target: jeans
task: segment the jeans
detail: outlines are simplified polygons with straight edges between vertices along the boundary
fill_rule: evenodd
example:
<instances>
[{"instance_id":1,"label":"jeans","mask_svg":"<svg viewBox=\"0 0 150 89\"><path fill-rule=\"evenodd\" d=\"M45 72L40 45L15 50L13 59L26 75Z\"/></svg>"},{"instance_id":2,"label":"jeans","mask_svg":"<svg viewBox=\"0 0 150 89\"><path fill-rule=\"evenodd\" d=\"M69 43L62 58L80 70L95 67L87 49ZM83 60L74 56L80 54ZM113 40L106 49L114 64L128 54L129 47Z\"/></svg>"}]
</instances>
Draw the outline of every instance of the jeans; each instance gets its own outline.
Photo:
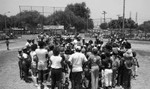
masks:
<instances>
[{"instance_id":1,"label":"jeans","mask_svg":"<svg viewBox=\"0 0 150 89\"><path fill-rule=\"evenodd\" d=\"M97 66L92 66L91 69L91 81L92 89L98 89L98 85L99 77L99 67Z\"/></svg>"}]
</instances>

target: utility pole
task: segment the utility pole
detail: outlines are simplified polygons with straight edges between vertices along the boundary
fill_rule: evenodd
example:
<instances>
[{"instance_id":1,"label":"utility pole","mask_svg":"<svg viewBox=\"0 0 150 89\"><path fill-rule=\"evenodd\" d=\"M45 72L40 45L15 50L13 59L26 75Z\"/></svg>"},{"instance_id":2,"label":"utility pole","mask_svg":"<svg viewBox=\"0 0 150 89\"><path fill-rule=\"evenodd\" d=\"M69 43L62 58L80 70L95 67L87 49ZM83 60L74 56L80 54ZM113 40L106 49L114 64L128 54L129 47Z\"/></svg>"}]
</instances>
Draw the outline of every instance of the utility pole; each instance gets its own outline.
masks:
<instances>
[{"instance_id":1,"label":"utility pole","mask_svg":"<svg viewBox=\"0 0 150 89\"><path fill-rule=\"evenodd\" d=\"M123 0L123 21L122 30L125 35L125 28L124 30L125 26L125 21L124 23L125 17L125 0Z\"/></svg>"},{"instance_id":2,"label":"utility pole","mask_svg":"<svg viewBox=\"0 0 150 89\"><path fill-rule=\"evenodd\" d=\"M42 31L44 31L44 6L42 6L42 12L43 16L42 21Z\"/></svg>"},{"instance_id":3,"label":"utility pole","mask_svg":"<svg viewBox=\"0 0 150 89\"><path fill-rule=\"evenodd\" d=\"M136 17L135 21L137 24L138 20L138 13L136 11Z\"/></svg>"},{"instance_id":4,"label":"utility pole","mask_svg":"<svg viewBox=\"0 0 150 89\"><path fill-rule=\"evenodd\" d=\"M104 24L106 22L105 15L107 14L106 11L103 11L102 15L103 13L104 15Z\"/></svg>"},{"instance_id":5,"label":"utility pole","mask_svg":"<svg viewBox=\"0 0 150 89\"><path fill-rule=\"evenodd\" d=\"M6 14L11 12L9 11L7 12L5 12L4 15L6 16L4 20L5 20L5 29L7 29L7 18Z\"/></svg>"},{"instance_id":6,"label":"utility pole","mask_svg":"<svg viewBox=\"0 0 150 89\"><path fill-rule=\"evenodd\" d=\"M132 12L130 10L130 14L129 18L131 18Z\"/></svg>"}]
</instances>

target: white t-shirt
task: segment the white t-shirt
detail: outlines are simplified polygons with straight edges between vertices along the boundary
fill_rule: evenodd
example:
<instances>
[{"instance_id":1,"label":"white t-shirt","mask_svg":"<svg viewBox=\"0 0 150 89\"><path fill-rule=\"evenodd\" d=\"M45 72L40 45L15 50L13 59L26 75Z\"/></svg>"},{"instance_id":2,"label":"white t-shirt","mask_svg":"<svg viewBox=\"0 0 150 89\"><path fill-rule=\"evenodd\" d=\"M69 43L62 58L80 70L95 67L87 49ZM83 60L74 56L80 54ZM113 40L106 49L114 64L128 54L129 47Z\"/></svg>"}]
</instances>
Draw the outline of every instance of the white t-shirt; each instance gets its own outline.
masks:
<instances>
[{"instance_id":1,"label":"white t-shirt","mask_svg":"<svg viewBox=\"0 0 150 89\"><path fill-rule=\"evenodd\" d=\"M55 69L57 69L62 68L61 61L62 61L62 57L60 56L56 56L52 55L50 58L50 59L52 63L51 67Z\"/></svg>"},{"instance_id":2,"label":"white t-shirt","mask_svg":"<svg viewBox=\"0 0 150 89\"><path fill-rule=\"evenodd\" d=\"M86 62L87 60L87 59L83 53L76 52L70 56L69 60L72 64L73 68L72 67L72 72L79 72L83 71L82 66L83 62Z\"/></svg>"},{"instance_id":3,"label":"white t-shirt","mask_svg":"<svg viewBox=\"0 0 150 89\"><path fill-rule=\"evenodd\" d=\"M24 53L22 54L23 58L26 58L24 59L28 58L28 55L26 53Z\"/></svg>"},{"instance_id":4,"label":"white t-shirt","mask_svg":"<svg viewBox=\"0 0 150 89\"><path fill-rule=\"evenodd\" d=\"M46 55L48 55L48 51L45 49L36 49L35 52L37 54L38 60L38 69L41 70L46 70L47 68L47 60Z\"/></svg>"}]
</instances>

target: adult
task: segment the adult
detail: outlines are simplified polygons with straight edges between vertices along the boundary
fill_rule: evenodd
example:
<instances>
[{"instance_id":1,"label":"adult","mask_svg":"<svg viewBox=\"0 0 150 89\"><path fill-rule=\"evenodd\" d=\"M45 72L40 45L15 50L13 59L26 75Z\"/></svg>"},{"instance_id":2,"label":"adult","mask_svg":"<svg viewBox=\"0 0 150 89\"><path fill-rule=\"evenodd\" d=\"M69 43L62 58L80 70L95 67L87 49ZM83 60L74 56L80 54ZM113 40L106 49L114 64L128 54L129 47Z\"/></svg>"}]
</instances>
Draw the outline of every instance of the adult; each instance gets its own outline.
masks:
<instances>
[{"instance_id":1,"label":"adult","mask_svg":"<svg viewBox=\"0 0 150 89\"><path fill-rule=\"evenodd\" d=\"M131 89L131 82L132 70L134 63L132 51L131 46L132 45L128 42L126 42L125 45L126 52L123 54L124 58L124 62L123 75L123 85L122 85L124 89Z\"/></svg>"},{"instance_id":2,"label":"adult","mask_svg":"<svg viewBox=\"0 0 150 89\"><path fill-rule=\"evenodd\" d=\"M105 89L109 89L112 85L112 60L110 58L111 54L110 56L110 53L106 52L108 53L105 53L105 59L102 60L102 64L104 67L104 71L103 69L102 74L104 78L104 83L103 84L105 85L103 85Z\"/></svg>"},{"instance_id":3,"label":"adult","mask_svg":"<svg viewBox=\"0 0 150 89\"><path fill-rule=\"evenodd\" d=\"M117 83L116 81L117 77L118 69L120 65L120 62L118 54L118 48L117 47L113 47L113 53L111 57L112 63L112 71L113 69L112 78L112 87L115 87Z\"/></svg>"},{"instance_id":4,"label":"adult","mask_svg":"<svg viewBox=\"0 0 150 89\"><path fill-rule=\"evenodd\" d=\"M40 83L40 87L45 79L46 81L46 76L44 76L44 75L48 68L47 67L47 62L49 57L48 56L48 52L44 47L44 42L40 41L38 44L39 48L35 50L35 52L38 58L38 67L37 65L38 73L38 78Z\"/></svg>"},{"instance_id":5,"label":"adult","mask_svg":"<svg viewBox=\"0 0 150 89\"><path fill-rule=\"evenodd\" d=\"M98 50L95 46L92 50L92 55L89 56L88 61L90 61L91 65L91 81L92 89L98 89L99 73L99 66L101 66L101 60L100 56L98 56L97 52L98 54Z\"/></svg>"},{"instance_id":6,"label":"adult","mask_svg":"<svg viewBox=\"0 0 150 89\"><path fill-rule=\"evenodd\" d=\"M83 67L82 69L83 63L87 62L87 60L86 56L82 53L81 52L81 47L80 46L76 46L75 50L77 51L71 55L69 59L69 62L72 64L71 73L72 89L81 89L81 83L82 77Z\"/></svg>"},{"instance_id":7,"label":"adult","mask_svg":"<svg viewBox=\"0 0 150 89\"><path fill-rule=\"evenodd\" d=\"M53 51L53 55L50 57L51 65L51 73L52 85L52 89L55 89L56 85L58 85L58 89L61 89L61 85L59 84L61 84L62 74L62 63L61 65L62 61L62 57L58 54L60 54L60 51L58 47L55 47Z\"/></svg>"},{"instance_id":8,"label":"adult","mask_svg":"<svg viewBox=\"0 0 150 89\"><path fill-rule=\"evenodd\" d=\"M39 85L37 83L37 67L38 59L35 51L37 48L37 46L36 45L32 45L31 48L30 56L31 58L31 66L32 74L31 72L32 76L32 79L34 83L35 86Z\"/></svg>"},{"instance_id":9,"label":"adult","mask_svg":"<svg viewBox=\"0 0 150 89\"><path fill-rule=\"evenodd\" d=\"M22 51L19 51L19 56L18 54L19 62L19 66L21 70L21 79L24 79L26 81L24 82L29 82L28 78L29 74L30 62L30 58L28 54L27 53L27 49L25 48L23 48Z\"/></svg>"}]
</instances>

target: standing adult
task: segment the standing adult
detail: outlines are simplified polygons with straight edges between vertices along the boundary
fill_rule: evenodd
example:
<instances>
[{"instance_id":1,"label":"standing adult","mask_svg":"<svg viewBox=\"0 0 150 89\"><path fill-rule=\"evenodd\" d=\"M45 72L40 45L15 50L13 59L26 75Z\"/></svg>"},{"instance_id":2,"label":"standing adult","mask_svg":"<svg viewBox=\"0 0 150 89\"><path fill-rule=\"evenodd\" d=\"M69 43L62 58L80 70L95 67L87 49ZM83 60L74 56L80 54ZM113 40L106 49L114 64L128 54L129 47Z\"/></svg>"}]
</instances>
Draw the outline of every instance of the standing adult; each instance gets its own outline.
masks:
<instances>
[{"instance_id":1,"label":"standing adult","mask_svg":"<svg viewBox=\"0 0 150 89\"><path fill-rule=\"evenodd\" d=\"M104 65L104 70L102 72L104 79L104 89L109 89L112 85L112 60L110 58L111 54L110 56L110 53L105 53L105 57L107 57L102 61L103 67Z\"/></svg>"},{"instance_id":2,"label":"standing adult","mask_svg":"<svg viewBox=\"0 0 150 89\"><path fill-rule=\"evenodd\" d=\"M37 65L38 73L38 78L40 83L40 87L41 86L43 82L45 77L44 74L46 72L47 68L47 62L49 57L48 56L48 52L44 47L44 42L40 41L38 44L39 48L35 50L36 54L38 58L38 67Z\"/></svg>"},{"instance_id":3,"label":"standing adult","mask_svg":"<svg viewBox=\"0 0 150 89\"><path fill-rule=\"evenodd\" d=\"M60 54L59 48L57 47L55 47L53 51L53 55L50 57L51 65L51 71L52 85L52 89L56 89L55 88L58 83L58 89L61 89L61 85L60 87L62 76L62 63L61 65L62 61L62 57L58 54Z\"/></svg>"},{"instance_id":4,"label":"standing adult","mask_svg":"<svg viewBox=\"0 0 150 89\"><path fill-rule=\"evenodd\" d=\"M37 46L36 45L32 45L31 48L30 56L31 58L31 65L32 75L32 79L34 83L35 86L39 85L37 83L37 65L38 59L35 51L37 48Z\"/></svg>"},{"instance_id":5,"label":"standing adult","mask_svg":"<svg viewBox=\"0 0 150 89\"><path fill-rule=\"evenodd\" d=\"M134 63L133 56L132 52L131 45L128 41L126 44L125 42L125 47L126 51L123 55L124 57L124 61L123 74L123 85L122 85L124 89L131 89L131 82L132 70Z\"/></svg>"},{"instance_id":6,"label":"standing adult","mask_svg":"<svg viewBox=\"0 0 150 89\"><path fill-rule=\"evenodd\" d=\"M21 56L22 61L21 65L22 64L23 75L24 77L25 82L29 82L28 78L29 74L30 62L30 58L28 54L27 53L27 49L25 48L22 49L23 53L19 56Z\"/></svg>"},{"instance_id":7,"label":"standing adult","mask_svg":"<svg viewBox=\"0 0 150 89\"><path fill-rule=\"evenodd\" d=\"M92 89L98 89L99 73L99 66L101 66L101 60L100 56L98 56L97 52L98 54L98 50L95 46L92 50L92 55L89 56L88 61L90 61L91 65L91 78L92 82L91 80Z\"/></svg>"},{"instance_id":8,"label":"standing adult","mask_svg":"<svg viewBox=\"0 0 150 89\"><path fill-rule=\"evenodd\" d=\"M112 77L112 87L115 87L117 83L116 81L117 77L118 70L120 63L119 57L118 57L117 53L113 52L113 55L111 56L112 64L112 72L113 70Z\"/></svg>"},{"instance_id":9,"label":"standing adult","mask_svg":"<svg viewBox=\"0 0 150 89\"><path fill-rule=\"evenodd\" d=\"M87 62L87 60L86 56L82 53L81 52L81 47L80 46L76 46L75 51L76 49L76 52L70 56L69 61L72 65L71 74L72 88L73 89L81 89L81 83L82 77L83 67L82 69L83 63Z\"/></svg>"}]
</instances>

